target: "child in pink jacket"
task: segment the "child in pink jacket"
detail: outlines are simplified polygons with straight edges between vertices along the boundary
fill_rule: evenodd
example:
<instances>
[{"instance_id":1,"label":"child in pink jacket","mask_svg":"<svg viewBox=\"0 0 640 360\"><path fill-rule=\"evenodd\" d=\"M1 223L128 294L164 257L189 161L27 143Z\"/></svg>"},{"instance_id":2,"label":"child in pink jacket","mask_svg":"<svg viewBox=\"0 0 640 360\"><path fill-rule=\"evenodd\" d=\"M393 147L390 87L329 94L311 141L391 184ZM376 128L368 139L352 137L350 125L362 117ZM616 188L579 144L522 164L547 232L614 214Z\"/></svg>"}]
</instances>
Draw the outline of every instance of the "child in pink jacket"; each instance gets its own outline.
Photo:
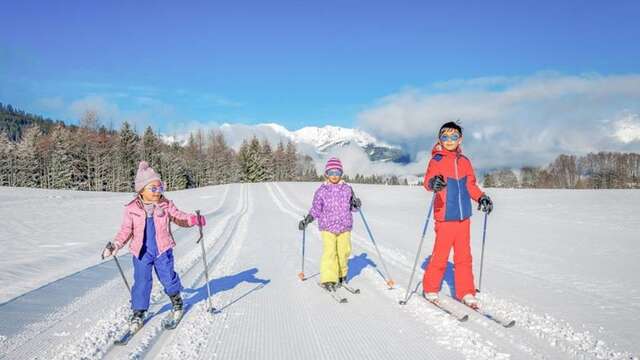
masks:
<instances>
[{"instance_id":1,"label":"child in pink jacket","mask_svg":"<svg viewBox=\"0 0 640 360\"><path fill-rule=\"evenodd\" d=\"M157 173L143 160L139 165L135 181L136 197L125 206L123 222L113 242L108 244L103 253L103 257L113 256L128 242L130 251L133 256L134 274L134 281L131 293L131 304L133 312L131 319L131 326L134 332L142 326L145 313L148 310L152 285L152 272L155 268L156 274L163 286L166 294L170 297L173 307L172 312L174 319L178 319L182 316L183 304L180 294L182 287L178 274L174 271L174 259L172 250L175 245L170 226L171 221L182 227L190 227L198 224L204 226L206 222L204 217L185 213L179 210L174 203L163 196L165 187Z\"/></svg>"}]
</instances>

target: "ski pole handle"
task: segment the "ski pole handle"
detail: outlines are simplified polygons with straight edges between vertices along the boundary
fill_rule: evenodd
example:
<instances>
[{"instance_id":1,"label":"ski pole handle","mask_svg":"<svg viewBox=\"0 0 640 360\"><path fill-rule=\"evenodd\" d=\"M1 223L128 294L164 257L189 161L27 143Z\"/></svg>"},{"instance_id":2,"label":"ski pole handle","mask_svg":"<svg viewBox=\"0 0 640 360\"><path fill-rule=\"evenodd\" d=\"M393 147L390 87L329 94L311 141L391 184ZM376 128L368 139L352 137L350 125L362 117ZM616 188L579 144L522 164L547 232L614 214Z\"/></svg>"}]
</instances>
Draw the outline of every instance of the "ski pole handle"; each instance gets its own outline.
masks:
<instances>
[{"instance_id":1,"label":"ski pole handle","mask_svg":"<svg viewBox=\"0 0 640 360\"><path fill-rule=\"evenodd\" d=\"M203 238L203 235L202 224L200 221L200 210L196 210L195 212L197 216L198 225L199 231L199 237L196 243L200 243Z\"/></svg>"},{"instance_id":2,"label":"ski pole handle","mask_svg":"<svg viewBox=\"0 0 640 360\"><path fill-rule=\"evenodd\" d=\"M115 247L112 243L113 242L108 242L105 247L105 249L108 249L111 253L111 255L113 255L113 251ZM105 259L104 250L103 251L101 255L101 259L103 260Z\"/></svg>"}]
</instances>

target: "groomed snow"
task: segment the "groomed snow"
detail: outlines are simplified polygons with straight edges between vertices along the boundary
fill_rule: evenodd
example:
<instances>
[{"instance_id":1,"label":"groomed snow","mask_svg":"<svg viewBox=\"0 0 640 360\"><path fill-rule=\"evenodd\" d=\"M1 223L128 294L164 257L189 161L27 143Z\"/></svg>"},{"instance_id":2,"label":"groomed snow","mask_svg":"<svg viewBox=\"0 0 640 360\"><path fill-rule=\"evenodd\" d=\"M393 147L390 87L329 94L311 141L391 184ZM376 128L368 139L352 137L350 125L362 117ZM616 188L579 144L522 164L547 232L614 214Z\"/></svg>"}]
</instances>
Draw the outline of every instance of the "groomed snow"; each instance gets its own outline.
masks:
<instances>
[{"instance_id":1,"label":"groomed snow","mask_svg":"<svg viewBox=\"0 0 640 360\"><path fill-rule=\"evenodd\" d=\"M317 183L272 183L218 186L167 194L183 210L201 209L208 217L205 238L217 314L207 314L200 247L196 246L197 230L191 229L176 230L176 266L186 288L184 295L188 310L178 330L161 332L159 324L169 301L156 283L151 311L156 313L127 347L112 347L113 339L122 332L128 313L128 296L113 261L100 261L99 251L117 230L128 194L0 188L0 215L6 221L0 233L4 257L0 267L0 358L15 359L129 358L316 359L638 359L640 344L637 333L640 316L640 278L638 274L640 219L636 213L640 199L639 191L488 190L495 203L495 211L489 218L481 299L488 308L515 319L518 325L508 330L470 311L470 321L461 324L414 295L406 306L397 305L405 294L430 195L421 188L353 185L364 204L363 209L397 286L394 290L387 289L378 271L383 270L360 219L356 216L350 269L351 285L362 290L360 295L347 294L349 304L337 304L315 285L321 248L316 228L307 231L306 275L313 277L302 283L296 276L300 269L301 234L295 224L306 213ZM474 261L477 276L481 248L482 214L474 214L472 228ZM431 222L419 264L423 263L433 245L433 227ZM131 280L130 256L123 251L119 258ZM451 273L446 274L442 294L448 296ZM421 268L411 288L422 278Z\"/></svg>"}]
</instances>

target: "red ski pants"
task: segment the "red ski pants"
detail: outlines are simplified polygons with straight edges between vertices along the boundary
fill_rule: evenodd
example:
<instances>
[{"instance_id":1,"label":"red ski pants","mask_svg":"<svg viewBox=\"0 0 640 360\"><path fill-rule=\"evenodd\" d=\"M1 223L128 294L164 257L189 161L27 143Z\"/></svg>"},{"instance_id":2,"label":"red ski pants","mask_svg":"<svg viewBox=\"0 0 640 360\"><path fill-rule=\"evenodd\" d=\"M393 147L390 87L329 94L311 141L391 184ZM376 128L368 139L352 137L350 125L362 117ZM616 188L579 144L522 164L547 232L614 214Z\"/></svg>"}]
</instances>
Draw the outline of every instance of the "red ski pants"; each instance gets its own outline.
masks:
<instances>
[{"instance_id":1,"label":"red ski pants","mask_svg":"<svg viewBox=\"0 0 640 360\"><path fill-rule=\"evenodd\" d=\"M475 290L474 279L472 271L472 258L470 246L470 218L462 221L436 221L435 226L436 238L432 255L429 263L423 278L423 288L425 292L440 292L441 284L447 266L450 252L452 247L454 251L454 276L456 297L460 299L467 294L471 294L475 295Z\"/></svg>"}]
</instances>

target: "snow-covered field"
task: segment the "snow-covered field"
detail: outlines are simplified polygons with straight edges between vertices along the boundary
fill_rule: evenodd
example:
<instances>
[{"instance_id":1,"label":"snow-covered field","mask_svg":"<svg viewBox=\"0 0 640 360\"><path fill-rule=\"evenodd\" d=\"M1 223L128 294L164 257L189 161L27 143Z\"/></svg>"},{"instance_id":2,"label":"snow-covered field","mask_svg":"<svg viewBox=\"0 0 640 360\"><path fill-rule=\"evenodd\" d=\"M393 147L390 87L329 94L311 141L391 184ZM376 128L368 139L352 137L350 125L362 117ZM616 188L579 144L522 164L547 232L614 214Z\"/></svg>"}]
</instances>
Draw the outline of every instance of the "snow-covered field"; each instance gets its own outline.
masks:
<instances>
[{"instance_id":1,"label":"snow-covered field","mask_svg":"<svg viewBox=\"0 0 640 360\"><path fill-rule=\"evenodd\" d=\"M119 227L123 205L132 195L0 188L0 215L4 220L0 235L3 256L0 267L0 358L15 359L131 358L318 359L637 359L640 352L640 292L639 191L488 190L497 207L489 218L481 299L487 307L518 322L510 330L469 311L470 320L462 324L414 295L406 306L397 305L404 295L431 195L420 188L354 185L364 204L363 208L397 287L389 291L377 270L383 269L359 218L355 219L352 257L350 264L351 285L362 290L361 295L348 294L349 304L338 304L315 285L321 248L315 228L307 233L306 275L313 277L302 283L296 276L300 269L301 236L296 223L306 213L317 183L272 183L210 187L167 194L183 210L201 209L208 218L205 237L216 315L206 313L206 291L196 229L176 229L176 265L185 286L186 317L175 331L161 331L160 320L166 312L168 300L156 283L151 309L156 314L126 347L113 347L113 340L122 333L128 314L128 295L113 261L101 261L98 253ZM472 231L476 276L480 260L482 215L475 214ZM431 222L419 264L423 264L434 242ZM123 251L119 259L131 279L131 257ZM446 274L442 294L450 294L451 273ZM412 287L422 278L420 269Z\"/></svg>"}]
</instances>

